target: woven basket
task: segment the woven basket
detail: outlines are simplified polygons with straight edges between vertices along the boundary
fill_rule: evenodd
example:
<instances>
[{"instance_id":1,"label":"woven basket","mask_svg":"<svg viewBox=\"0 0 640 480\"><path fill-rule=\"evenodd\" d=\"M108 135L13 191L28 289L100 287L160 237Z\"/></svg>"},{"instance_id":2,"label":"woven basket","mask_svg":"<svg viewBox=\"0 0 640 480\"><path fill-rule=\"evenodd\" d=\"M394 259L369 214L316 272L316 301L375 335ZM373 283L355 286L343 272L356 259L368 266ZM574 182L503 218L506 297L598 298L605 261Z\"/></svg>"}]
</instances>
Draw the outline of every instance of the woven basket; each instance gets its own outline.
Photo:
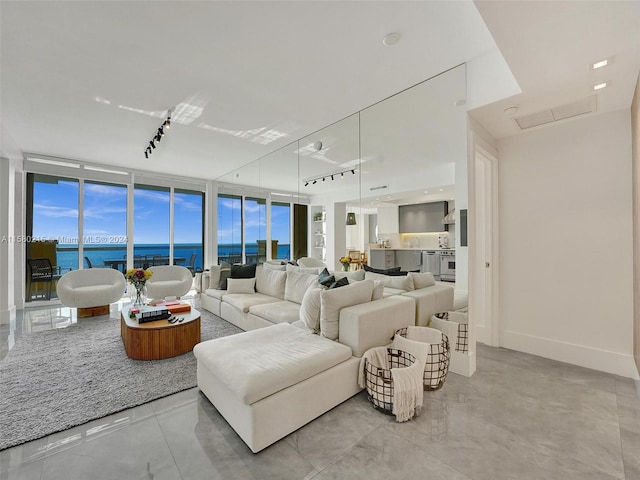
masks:
<instances>
[{"instance_id":1,"label":"woven basket","mask_svg":"<svg viewBox=\"0 0 640 480\"><path fill-rule=\"evenodd\" d=\"M424 390L437 390L441 388L445 382L449 367L450 361L450 348L448 338L445 334L436 329L427 327L411 327L414 329L420 329L421 333L420 337L429 343L430 346L426 361L424 373ZM395 334L407 338L408 327L396 330ZM414 340L414 338L408 338L410 340Z\"/></svg>"},{"instance_id":2,"label":"woven basket","mask_svg":"<svg viewBox=\"0 0 640 480\"><path fill-rule=\"evenodd\" d=\"M369 400L375 407L383 412L391 415L393 410L393 402L394 390L393 381L390 368L410 367L415 361L415 357L404 351L390 348L386 348L387 352L387 359L389 370L374 364L365 359L364 374L365 384Z\"/></svg>"}]
</instances>

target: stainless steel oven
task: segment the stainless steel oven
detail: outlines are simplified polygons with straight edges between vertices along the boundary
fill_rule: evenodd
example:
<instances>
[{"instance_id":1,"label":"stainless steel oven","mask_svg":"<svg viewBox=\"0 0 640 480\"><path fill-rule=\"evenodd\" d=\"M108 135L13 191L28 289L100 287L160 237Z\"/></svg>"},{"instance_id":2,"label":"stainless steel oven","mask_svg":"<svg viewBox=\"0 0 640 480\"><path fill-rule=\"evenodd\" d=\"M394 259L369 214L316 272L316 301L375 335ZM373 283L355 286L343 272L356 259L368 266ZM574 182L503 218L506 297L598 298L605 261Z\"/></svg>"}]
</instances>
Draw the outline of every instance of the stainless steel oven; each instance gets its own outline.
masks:
<instances>
[{"instance_id":1,"label":"stainless steel oven","mask_svg":"<svg viewBox=\"0 0 640 480\"><path fill-rule=\"evenodd\" d=\"M451 250L441 250L440 253L440 281L455 281L455 251Z\"/></svg>"}]
</instances>

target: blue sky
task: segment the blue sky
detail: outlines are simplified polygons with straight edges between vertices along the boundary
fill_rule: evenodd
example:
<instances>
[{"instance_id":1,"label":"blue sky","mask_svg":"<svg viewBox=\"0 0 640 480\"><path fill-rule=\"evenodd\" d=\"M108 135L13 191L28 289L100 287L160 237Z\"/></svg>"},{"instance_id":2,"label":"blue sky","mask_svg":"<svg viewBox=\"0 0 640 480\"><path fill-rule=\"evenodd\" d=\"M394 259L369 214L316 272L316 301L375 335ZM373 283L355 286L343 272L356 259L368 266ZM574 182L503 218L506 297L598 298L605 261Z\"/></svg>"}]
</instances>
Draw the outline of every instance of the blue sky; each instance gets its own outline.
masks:
<instances>
[{"instance_id":1,"label":"blue sky","mask_svg":"<svg viewBox=\"0 0 640 480\"><path fill-rule=\"evenodd\" d=\"M59 240L59 243L72 243L78 236L78 206L79 182L72 180L61 180L56 183L43 183L36 180L34 188L33 236ZM84 209L84 238L99 243L123 243L109 240L126 239L126 187L85 182ZM169 244L169 191L148 190L136 188L134 192L134 243ZM177 192L174 195L174 243L202 243L202 196Z\"/></svg>"}]
</instances>

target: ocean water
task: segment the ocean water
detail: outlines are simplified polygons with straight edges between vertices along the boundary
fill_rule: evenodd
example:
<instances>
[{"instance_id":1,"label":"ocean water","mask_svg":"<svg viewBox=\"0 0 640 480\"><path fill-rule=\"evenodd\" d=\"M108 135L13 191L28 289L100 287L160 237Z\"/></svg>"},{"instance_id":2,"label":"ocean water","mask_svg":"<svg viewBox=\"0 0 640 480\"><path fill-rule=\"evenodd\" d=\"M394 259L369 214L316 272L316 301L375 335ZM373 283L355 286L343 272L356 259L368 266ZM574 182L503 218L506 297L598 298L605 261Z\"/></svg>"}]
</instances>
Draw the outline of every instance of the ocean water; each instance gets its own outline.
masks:
<instances>
[{"instance_id":1,"label":"ocean water","mask_svg":"<svg viewBox=\"0 0 640 480\"><path fill-rule=\"evenodd\" d=\"M84 245L84 256L88 257L94 267L105 267L105 260L117 260L126 258L126 244L95 245ZM64 270L78 268L78 244L59 244L57 250L57 265ZM174 258L180 257L186 260L177 263L187 265L192 254L196 253L195 268L204 269L203 262L203 248L201 244L174 244ZM153 256L169 256L169 244L134 244L134 255L141 255L151 260ZM219 259L223 260L236 259L241 256L242 248L240 244L219 245L218 251ZM257 244L246 244L247 261L257 258L258 250ZM278 259L290 258L290 248L288 244L278 245ZM84 261L84 268L89 267Z\"/></svg>"}]
</instances>

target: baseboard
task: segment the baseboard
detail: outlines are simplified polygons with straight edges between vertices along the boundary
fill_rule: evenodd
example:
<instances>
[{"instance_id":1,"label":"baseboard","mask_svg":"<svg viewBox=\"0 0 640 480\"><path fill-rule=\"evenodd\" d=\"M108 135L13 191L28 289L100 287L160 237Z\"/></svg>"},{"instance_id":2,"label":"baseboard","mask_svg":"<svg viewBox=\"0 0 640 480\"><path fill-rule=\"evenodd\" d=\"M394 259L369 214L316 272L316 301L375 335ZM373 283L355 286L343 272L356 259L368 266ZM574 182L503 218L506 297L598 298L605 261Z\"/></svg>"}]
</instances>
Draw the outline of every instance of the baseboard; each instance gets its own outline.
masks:
<instances>
[{"instance_id":1,"label":"baseboard","mask_svg":"<svg viewBox=\"0 0 640 480\"><path fill-rule=\"evenodd\" d=\"M476 325L475 327L476 337L476 341L490 346L490 342L488 341L489 333L489 329L483 326Z\"/></svg>"},{"instance_id":2,"label":"baseboard","mask_svg":"<svg viewBox=\"0 0 640 480\"><path fill-rule=\"evenodd\" d=\"M453 351L452 350L451 355L449 370L451 372L468 377L472 376L476 369L476 358L475 351L464 353Z\"/></svg>"},{"instance_id":3,"label":"baseboard","mask_svg":"<svg viewBox=\"0 0 640 480\"><path fill-rule=\"evenodd\" d=\"M502 347L548 358L555 360L634 379L640 378L632 356L585 346L509 331L504 331L502 335Z\"/></svg>"},{"instance_id":4,"label":"baseboard","mask_svg":"<svg viewBox=\"0 0 640 480\"><path fill-rule=\"evenodd\" d=\"M5 310L0 311L0 324L4 325L5 324L9 324L12 320L16 318L16 307L17 306L13 305L12 306Z\"/></svg>"}]
</instances>

